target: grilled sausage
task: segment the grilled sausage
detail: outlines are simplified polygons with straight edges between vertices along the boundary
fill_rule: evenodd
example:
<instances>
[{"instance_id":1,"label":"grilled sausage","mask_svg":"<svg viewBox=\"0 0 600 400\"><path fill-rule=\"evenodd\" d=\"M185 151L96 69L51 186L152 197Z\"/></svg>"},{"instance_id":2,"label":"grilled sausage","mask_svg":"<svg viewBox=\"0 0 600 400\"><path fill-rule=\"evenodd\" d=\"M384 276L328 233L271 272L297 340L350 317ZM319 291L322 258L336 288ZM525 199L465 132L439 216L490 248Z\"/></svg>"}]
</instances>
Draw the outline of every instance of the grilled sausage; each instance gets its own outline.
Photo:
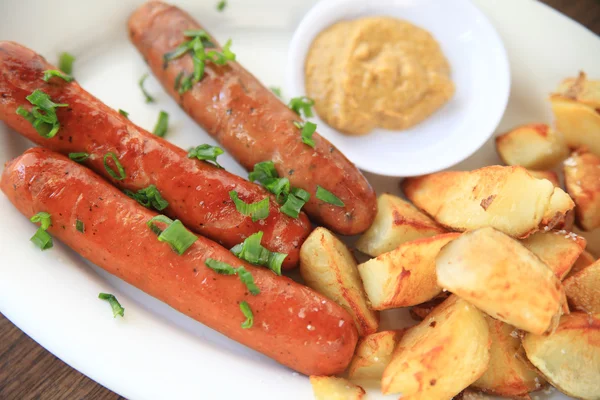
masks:
<instances>
[{"instance_id":1,"label":"grilled sausage","mask_svg":"<svg viewBox=\"0 0 600 400\"><path fill-rule=\"evenodd\" d=\"M169 207L163 211L167 215L179 219L191 229L229 248L239 243L255 232L264 231L263 244L268 250L289 254L284 263L284 269L297 266L300 246L310 231L310 223L304 212L295 220L280 212L279 205L272 195L270 202L270 213L267 219L253 222L251 218L238 212L229 195L230 190L235 190L243 201L250 203L264 199L268 194L263 188L205 162L189 159L186 151L140 128L84 90L75 82L68 83L59 78L53 78L47 83L42 80L44 70L57 69L34 52L13 42L0 42L0 119L27 138L40 145L63 154L74 152L86 152L91 155L85 164L120 188L135 191L154 184L169 203ZM15 113L20 105L29 110L31 106L25 98L36 89L43 90L55 103L66 103L70 107L56 108L60 129L55 137L47 139L39 135L30 122ZM115 153L126 174L126 178L119 181L114 179L108 174L103 161L104 155L110 152Z\"/></svg>"},{"instance_id":2,"label":"grilled sausage","mask_svg":"<svg viewBox=\"0 0 600 400\"><path fill-rule=\"evenodd\" d=\"M357 332L350 315L340 306L308 288L282 276L278 276L266 268L255 267L238 259L228 250L201 236L181 257L167 243L161 242L145 223L158 214L141 206L88 169L59 154L40 148L33 148L6 165L0 185L2 190L19 211L28 218L41 211L51 214L52 222L49 232L84 257L107 271L166 303L181 312L241 343L258 351L297 371L309 375L328 375L342 372L350 362L357 339ZM237 276L219 275L204 264L208 257L236 266L242 265L251 273L260 291L259 295L251 295ZM247 301L255 317L252 328L243 329L240 324L246 320L239 307L240 301ZM77 220L84 223L83 233L76 229Z\"/></svg>"},{"instance_id":3,"label":"grilled sausage","mask_svg":"<svg viewBox=\"0 0 600 400\"><path fill-rule=\"evenodd\" d=\"M251 171L256 163L270 160L274 162L279 175L289 178L291 185L308 191L311 195L310 201L305 205L305 210L313 220L340 234L357 234L367 229L372 223L376 213L376 200L374 192L359 170L330 143L316 133L313 137L315 144L314 149L302 142L300 132L294 124L300 118L237 62L230 62L222 66L207 61L204 78L181 96L175 88L177 77L182 71L187 76L193 72L193 62L189 54L164 64L163 56L190 38L184 37L183 31L201 29L200 25L185 12L173 6L160 2L146 2L129 18L129 36L168 93L176 99L179 105L247 169ZM340 207L318 200L315 195L317 186L321 186L341 199L346 206Z\"/></svg>"}]
</instances>

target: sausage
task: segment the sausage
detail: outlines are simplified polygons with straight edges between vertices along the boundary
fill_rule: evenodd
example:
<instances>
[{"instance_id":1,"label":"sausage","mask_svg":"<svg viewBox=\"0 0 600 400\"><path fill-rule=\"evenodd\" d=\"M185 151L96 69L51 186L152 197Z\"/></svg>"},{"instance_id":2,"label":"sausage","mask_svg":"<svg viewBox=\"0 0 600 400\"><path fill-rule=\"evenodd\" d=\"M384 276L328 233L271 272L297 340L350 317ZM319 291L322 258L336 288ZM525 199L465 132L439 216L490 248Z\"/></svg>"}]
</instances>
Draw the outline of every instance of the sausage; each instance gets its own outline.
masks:
<instances>
[{"instance_id":1,"label":"sausage","mask_svg":"<svg viewBox=\"0 0 600 400\"><path fill-rule=\"evenodd\" d=\"M66 155L71 152L86 152L91 155L85 164L120 188L135 191L154 184L169 203L169 207L163 211L168 216L179 219L191 229L230 248L239 243L255 232L264 231L263 244L269 250L288 254L283 266L287 269L297 266L300 246L311 230L310 223L304 212L296 220L280 212L278 202L271 196L268 219L253 222L251 218L239 213L229 195L230 190L238 191L239 198L250 204L263 199L269 194L261 187L207 163L187 158L186 151L140 128L84 90L75 82L68 83L59 78L53 78L47 83L42 80L44 70L57 69L31 50L12 42L0 42L0 119L21 134L37 144ZM29 121L15 113L18 107L32 108L25 98L36 89L44 91L55 103L66 103L70 107L56 109L60 126L57 136L49 139L40 136ZM113 179L107 172L102 159L109 152L114 152L125 169L126 179L119 181Z\"/></svg>"},{"instance_id":2,"label":"sausage","mask_svg":"<svg viewBox=\"0 0 600 400\"><path fill-rule=\"evenodd\" d=\"M342 372L350 362L358 336L350 315L340 306L314 291L283 276L278 276L266 268L255 267L238 259L228 250L202 236L181 256L174 252L167 243L160 242L146 224L156 213L141 206L88 169L57 153L41 148L32 148L6 165L0 185L1 189L18 210L28 218L42 211L48 212L52 219L50 234L93 263L185 314L239 342L262 353L299 372L306 374L328 375ZM204 264L208 257L236 266L243 265L252 275L260 291L259 295L251 295L237 276L219 275ZM240 328L245 319L239 307L240 301L247 301L254 315L254 325L248 329ZM76 229L76 220L84 223L83 233Z\"/></svg>"},{"instance_id":3,"label":"sausage","mask_svg":"<svg viewBox=\"0 0 600 400\"><path fill-rule=\"evenodd\" d=\"M164 64L163 55L190 38L184 37L183 31L202 29L196 21L179 8L160 2L146 2L136 10L129 19L129 36L165 89L196 122L218 141L242 166L251 171L256 163L272 160L280 176L289 178L291 185L308 191L312 196L304 208L312 220L340 234L350 235L361 233L371 225L376 213L376 200L375 193L361 173L344 155L325 139L315 133L313 137L315 144L314 149L302 142L299 129L294 125L294 121L300 121L299 117L237 62L229 62L222 67L207 61L204 77L183 95L179 95L175 87L177 76L183 71L187 76L193 72L193 62L189 54ZM335 194L346 206L340 207L323 202L315 197L317 185Z\"/></svg>"}]
</instances>

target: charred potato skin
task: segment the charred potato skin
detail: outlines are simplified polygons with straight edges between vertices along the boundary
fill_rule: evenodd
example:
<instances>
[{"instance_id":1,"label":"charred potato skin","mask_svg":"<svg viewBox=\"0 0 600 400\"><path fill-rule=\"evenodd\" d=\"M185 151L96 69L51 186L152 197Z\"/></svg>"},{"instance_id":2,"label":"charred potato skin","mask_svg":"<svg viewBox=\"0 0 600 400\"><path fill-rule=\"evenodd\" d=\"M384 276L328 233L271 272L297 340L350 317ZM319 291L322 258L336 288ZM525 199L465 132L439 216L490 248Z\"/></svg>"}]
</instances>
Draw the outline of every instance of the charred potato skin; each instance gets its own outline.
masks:
<instances>
[{"instance_id":1,"label":"charred potato skin","mask_svg":"<svg viewBox=\"0 0 600 400\"><path fill-rule=\"evenodd\" d=\"M564 289L556 276L540 259L517 241L497 230L488 227L468 232L444 247L436 259L438 284L468 301L491 316L520 329L540 334L553 329L556 325L566 303Z\"/></svg>"},{"instance_id":2,"label":"charred potato skin","mask_svg":"<svg viewBox=\"0 0 600 400\"><path fill-rule=\"evenodd\" d=\"M382 380L382 389L384 394L401 393L403 399L411 400L452 398L480 377L486 369L489 362L491 341L489 335L489 329L482 313L475 307L456 296L451 296L418 325L409 329L400 340L396 348L391 362L385 369ZM458 358L461 362L457 363Z\"/></svg>"},{"instance_id":3,"label":"charred potato skin","mask_svg":"<svg viewBox=\"0 0 600 400\"><path fill-rule=\"evenodd\" d=\"M315 400L361 400L365 396L365 392L363 388L350 382L346 379L332 376L313 376L315 375L309 377L313 390Z\"/></svg>"},{"instance_id":4,"label":"charred potato skin","mask_svg":"<svg viewBox=\"0 0 600 400\"><path fill-rule=\"evenodd\" d=\"M564 163L564 168L565 184L567 191L576 204L575 212L577 225L585 231L590 231L596 228L600 227L600 157L584 149L580 149L573 153Z\"/></svg>"},{"instance_id":5,"label":"charred potato skin","mask_svg":"<svg viewBox=\"0 0 600 400\"><path fill-rule=\"evenodd\" d=\"M574 264L583 252L586 246L586 241L583 237L564 230L559 231L555 230L546 232L538 232L521 241L524 246L540 258L555 274L560 280L564 279L570 271Z\"/></svg>"},{"instance_id":6,"label":"charred potato skin","mask_svg":"<svg viewBox=\"0 0 600 400\"><path fill-rule=\"evenodd\" d=\"M564 285L567 298L572 309L586 312L600 314L600 260L582 269L565 280Z\"/></svg>"},{"instance_id":7,"label":"charred potato skin","mask_svg":"<svg viewBox=\"0 0 600 400\"><path fill-rule=\"evenodd\" d=\"M357 268L356 261L350 251L338 238L325 228L319 227L312 232L302 245L300 252L300 273L306 284L308 286L344 307L352 315L360 337L377 331L379 320L379 314L370 308Z\"/></svg>"},{"instance_id":8,"label":"charred potato skin","mask_svg":"<svg viewBox=\"0 0 600 400\"><path fill-rule=\"evenodd\" d=\"M586 400L595 400L600 399L600 381L599 377L600 365L600 314L589 314L581 312L575 312L561 317L559 325L552 335L543 335L527 334L523 339L523 344L527 357L531 362L551 384L567 395Z\"/></svg>"},{"instance_id":9,"label":"charred potato skin","mask_svg":"<svg viewBox=\"0 0 600 400\"><path fill-rule=\"evenodd\" d=\"M370 228L360 237L356 244L356 248L360 251L373 257L376 257L382 254L393 250L403 243L425 237L430 237L447 232L428 216L424 214L408 202L396 196L385 193L378 197L378 210L374 221Z\"/></svg>"},{"instance_id":10,"label":"charred potato skin","mask_svg":"<svg viewBox=\"0 0 600 400\"><path fill-rule=\"evenodd\" d=\"M406 330L400 330L382 331L364 337L360 339L357 345L354 356L350 364L348 372L348 378L354 381L358 380L365 381L380 381L384 370L391 360L394 349L400 339Z\"/></svg>"}]
</instances>

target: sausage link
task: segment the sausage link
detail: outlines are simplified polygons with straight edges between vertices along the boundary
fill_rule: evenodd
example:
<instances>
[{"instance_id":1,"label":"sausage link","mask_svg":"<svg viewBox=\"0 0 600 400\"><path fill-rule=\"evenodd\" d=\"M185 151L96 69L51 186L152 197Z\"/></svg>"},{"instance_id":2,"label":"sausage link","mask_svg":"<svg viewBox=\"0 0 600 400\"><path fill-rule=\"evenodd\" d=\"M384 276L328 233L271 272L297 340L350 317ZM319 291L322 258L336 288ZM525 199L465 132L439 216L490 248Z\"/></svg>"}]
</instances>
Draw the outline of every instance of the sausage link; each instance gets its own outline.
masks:
<instances>
[{"instance_id":1,"label":"sausage link","mask_svg":"<svg viewBox=\"0 0 600 400\"><path fill-rule=\"evenodd\" d=\"M81 88L75 81L68 83L59 78L53 78L47 83L42 80L44 70L57 69L31 50L12 42L0 42L0 119L27 138L40 145L66 155L71 152L86 152L91 155L85 164L120 188L136 191L153 183L169 203L169 207L163 211L167 215L181 220L191 229L229 248L241 242L255 232L264 231L263 244L269 250L288 254L283 266L287 269L295 267L298 263L299 247L310 232L310 223L304 212L296 220L282 213L276 200L271 195L269 216L264 220L253 222L251 218L239 213L229 195L230 190L237 190L240 199L250 203L264 199L268 194L263 188L205 162L189 159L186 151L140 128ZM50 139L40 136L29 121L15 113L20 105L30 110L30 103L24 98L35 90L39 89L49 95L54 102L69 104L67 108L57 108L57 115L61 126L56 136ZM119 181L113 179L107 172L103 162L104 154L114 152L125 169L126 179Z\"/></svg>"},{"instance_id":2,"label":"sausage link","mask_svg":"<svg viewBox=\"0 0 600 400\"><path fill-rule=\"evenodd\" d=\"M107 271L162 301L181 312L241 343L262 353L291 368L307 375L328 375L342 372L350 362L357 339L357 332L350 315L340 306L308 288L265 268L254 267L238 259L226 249L202 236L181 256L174 252L167 243L159 242L156 235L147 227L146 222L158 214L141 206L86 168L57 153L34 147L6 165L0 185L2 190L17 209L28 218L41 211L50 212L52 223L49 232L84 257ZM258 295L251 295L237 276L219 275L204 264L208 257L236 266L243 265L252 275L260 291ZM254 316L254 325L249 329L240 328L245 318L239 308L240 301L248 301ZM82 233L75 228L77 219L85 225Z\"/></svg>"},{"instance_id":3,"label":"sausage link","mask_svg":"<svg viewBox=\"0 0 600 400\"><path fill-rule=\"evenodd\" d=\"M305 206L305 210L314 221L324 225L337 233L349 235L361 233L370 226L376 214L376 202L375 193L361 173L344 155L325 139L315 133L313 137L315 144L314 149L302 142L300 132L294 124L300 118L237 62L229 62L222 67L207 61L203 79L181 96L175 88L175 82L179 73L192 74L193 64L190 54L164 64L163 56L185 41L184 30L203 29L188 14L176 7L160 2L146 2L129 18L129 36L166 90L195 121L220 142L237 161L250 171L257 162L272 160L280 176L289 178L292 186L304 189L311 194L310 200ZM345 206L340 207L323 202L315 197L317 185L332 192L344 202Z\"/></svg>"}]
</instances>

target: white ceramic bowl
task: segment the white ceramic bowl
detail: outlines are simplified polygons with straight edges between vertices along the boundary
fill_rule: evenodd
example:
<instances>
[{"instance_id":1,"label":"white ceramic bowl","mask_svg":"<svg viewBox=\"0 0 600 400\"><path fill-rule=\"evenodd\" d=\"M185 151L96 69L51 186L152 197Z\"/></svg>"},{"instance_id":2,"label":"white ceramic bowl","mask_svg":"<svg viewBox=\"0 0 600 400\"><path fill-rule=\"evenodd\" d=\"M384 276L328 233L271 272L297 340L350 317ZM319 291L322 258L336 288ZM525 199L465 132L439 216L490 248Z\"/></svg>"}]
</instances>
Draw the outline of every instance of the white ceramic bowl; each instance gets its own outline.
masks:
<instances>
[{"instance_id":1,"label":"white ceramic bowl","mask_svg":"<svg viewBox=\"0 0 600 400\"><path fill-rule=\"evenodd\" d=\"M361 169L378 174L390 176L415 176L445 169L465 159L481 147L492 134L502 118L509 96L510 86L510 75L507 55L500 37L485 16L468 0L322 0L307 13L296 30L290 46L286 76L286 94L290 97L305 95L304 72L305 58L313 40L321 31L338 21L357 18L369 15L386 15L409 21L431 32L442 48L451 65L453 80L456 86L456 93L448 103L423 122L407 130L393 131L378 129L367 135L354 137L343 134L316 117L317 131L329 140Z\"/></svg>"}]
</instances>

